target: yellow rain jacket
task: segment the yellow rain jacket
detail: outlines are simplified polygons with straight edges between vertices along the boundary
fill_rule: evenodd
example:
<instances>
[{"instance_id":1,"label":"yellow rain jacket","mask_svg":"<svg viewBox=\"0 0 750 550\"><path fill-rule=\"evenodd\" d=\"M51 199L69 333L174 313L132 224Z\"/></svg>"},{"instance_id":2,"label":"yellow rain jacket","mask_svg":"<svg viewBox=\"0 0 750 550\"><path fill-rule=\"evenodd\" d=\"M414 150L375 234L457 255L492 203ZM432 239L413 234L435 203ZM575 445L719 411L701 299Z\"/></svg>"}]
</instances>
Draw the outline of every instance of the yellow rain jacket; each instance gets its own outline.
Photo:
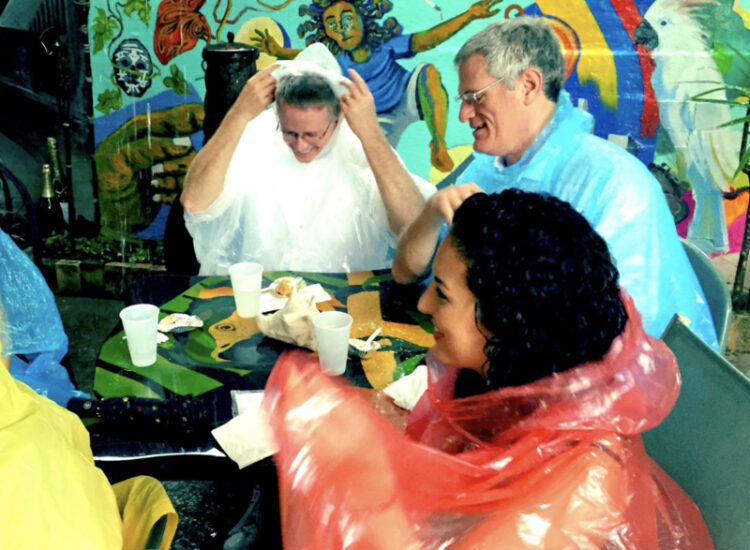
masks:
<instances>
[{"instance_id":1,"label":"yellow rain jacket","mask_svg":"<svg viewBox=\"0 0 750 550\"><path fill-rule=\"evenodd\" d=\"M87 431L77 416L36 393L27 386L11 377L7 369L0 365L0 488L0 548L41 550L51 548L58 550L120 550L123 546L122 523L114 492L103 472L95 466Z\"/></svg>"}]
</instances>

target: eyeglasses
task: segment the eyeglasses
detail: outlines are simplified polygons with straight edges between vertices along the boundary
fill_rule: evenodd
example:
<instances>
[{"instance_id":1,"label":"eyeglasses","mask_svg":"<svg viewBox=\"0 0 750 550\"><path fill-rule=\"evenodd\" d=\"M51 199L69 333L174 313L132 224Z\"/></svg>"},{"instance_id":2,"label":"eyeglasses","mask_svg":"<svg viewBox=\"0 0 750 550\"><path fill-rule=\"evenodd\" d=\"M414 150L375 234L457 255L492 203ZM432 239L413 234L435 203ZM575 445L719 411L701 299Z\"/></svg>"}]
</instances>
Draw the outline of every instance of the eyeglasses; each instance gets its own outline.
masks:
<instances>
[{"instance_id":1,"label":"eyeglasses","mask_svg":"<svg viewBox=\"0 0 750 550\"><path fill-rule=\"evenodd\" d=\"M471 105L478 104L485 93L492 87L501 81L501 79L497 79L488 85L484 87L477 91L471 92L465 92L455 97L456 102L463 102L467 103Z\"/></svg>"},{"instance_id":2,"label":"eyeglasses","mask_svg":"<svg viewBox=\"0 0 750 550\"><path fill-rule=\"evenodd\" d=\"M281 129L280 124L278 127L282 134L284 140L294 143L300 138L303 138L306 142L310 142L314 143L319 142L324 138L331 126L336 120L331 120L324 130L317 132L306 132L300 133Z\"/></svg>"}]
</instances>

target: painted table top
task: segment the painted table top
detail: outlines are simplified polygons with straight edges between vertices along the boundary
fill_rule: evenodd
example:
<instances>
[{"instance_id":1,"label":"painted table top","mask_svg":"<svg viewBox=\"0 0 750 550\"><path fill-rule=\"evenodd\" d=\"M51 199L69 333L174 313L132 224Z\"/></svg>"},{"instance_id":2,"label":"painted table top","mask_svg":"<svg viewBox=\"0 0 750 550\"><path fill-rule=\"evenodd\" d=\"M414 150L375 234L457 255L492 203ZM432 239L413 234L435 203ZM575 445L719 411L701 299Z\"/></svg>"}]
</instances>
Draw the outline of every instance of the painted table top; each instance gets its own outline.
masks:
<instances>
[{"instance_id":1,"label":"painted table top","mask_svg":"<svg viewBox=\"0 0 750 550\"><path fill-rule=\"evenodd\" d=\"M258 331L255 318L243 319L235 311L231 286L227 277L206 277L178 296L160 306L162 316L172 313L188 313L199 316L205 323L202 328L178 334L168 333L169 341L159 345L157 363L145 368L132 367L124 335L121 330L109 338L101 349L95 375L95 392L103 398L127 396L158 398L189 395L200 396L219 388L247 390L262 389L273 365L281 352L295 347L266 337ZM317 304L319 309L348 311L353 317L352 338L366 338L379 326L382 330L377 340L381 345L380 350L364 360L350 356L345 377L358 386L381 388L402 375L411 371L421 360L427 349L433 344L431 319L415 310L420 288L395 284L389 271L343 274L324 274L277 272L264 273L264 287L278 277L289 275L301 276L309 284L320 283L333 300Z\"/></svg>"}]
</instances>

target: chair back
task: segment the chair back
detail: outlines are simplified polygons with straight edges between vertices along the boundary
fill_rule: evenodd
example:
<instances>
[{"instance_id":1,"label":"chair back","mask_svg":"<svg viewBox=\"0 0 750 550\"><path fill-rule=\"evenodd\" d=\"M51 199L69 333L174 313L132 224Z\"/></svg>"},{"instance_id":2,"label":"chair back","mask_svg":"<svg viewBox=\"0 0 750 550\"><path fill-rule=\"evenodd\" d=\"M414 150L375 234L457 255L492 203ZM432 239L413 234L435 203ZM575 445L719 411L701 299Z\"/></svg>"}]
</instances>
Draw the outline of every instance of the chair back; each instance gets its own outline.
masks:
<instances>
[{"instance_id":1,"label":"chair back","mask_svg":"<svg viewBox=\"0 0 750 550\"><path fill-rule=\"evenodd\" d=\"M683 379L682 387L675 406L667 418L658 426L642 435L648 453L688 494L699 507L717 550L747 550L750 539L750 380L700 339L697 335L675 316L663 335L663 339L676 356Z\"/></svg>"},{"instance_id":2,"label":"chair back","mask_svg":"<svg viewBox=\"0 0 750 550\"><path fill-rule=\"evenodd\" d=\"M685 239L681 239L685 251L702 289L708 304L721 352L725 350L729 326L732 315L732 306L730 293L720 274L707 255L698 247Z\"/></svg>"}]
</instances>

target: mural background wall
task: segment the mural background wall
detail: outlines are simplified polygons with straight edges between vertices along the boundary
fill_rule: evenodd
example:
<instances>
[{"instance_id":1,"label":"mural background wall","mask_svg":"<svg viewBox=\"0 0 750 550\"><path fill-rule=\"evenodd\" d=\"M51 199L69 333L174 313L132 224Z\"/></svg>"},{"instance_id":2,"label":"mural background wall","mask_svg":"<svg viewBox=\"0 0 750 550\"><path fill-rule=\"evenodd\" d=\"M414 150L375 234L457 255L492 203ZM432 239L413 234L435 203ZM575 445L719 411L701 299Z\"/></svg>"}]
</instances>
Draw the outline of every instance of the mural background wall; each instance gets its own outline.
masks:
<instances>
[{"instance_id":1,"label":"mural background wall","mask_svg":"<svg viewBox=\"0 0 750 550\"><path fill-rule=\"evenodd\" d=\"M372 86L383 127L410 170L437 183L451 175L471 153L471 129L458 121L457 74L451 63L454 53L467 38L491 22L523 13L548 18L564 46L568 72L566 86L574 101L595 115L595 134L620 143L653 169L664 187L681 231L710 253L739 249L747 204L747 175L733 176L738 165L742 124L720 125L745 116L750 77L750 1L656 0L582 0L533 2L434 0L239 0L91 0L89 18L98 190L103 234L111 235L136 234L144 238L161 238L169 205L178 194L186 168L202 144L203 100L206 89L201 53L207 45L227 41L230 31L237 40L258 46L262 52L257 64L259 69L279 58L290 58L308 43L322 40L345 67L354 66ZM710 102L693 101L699 93Z\"/></svg>"}]
</instances>

